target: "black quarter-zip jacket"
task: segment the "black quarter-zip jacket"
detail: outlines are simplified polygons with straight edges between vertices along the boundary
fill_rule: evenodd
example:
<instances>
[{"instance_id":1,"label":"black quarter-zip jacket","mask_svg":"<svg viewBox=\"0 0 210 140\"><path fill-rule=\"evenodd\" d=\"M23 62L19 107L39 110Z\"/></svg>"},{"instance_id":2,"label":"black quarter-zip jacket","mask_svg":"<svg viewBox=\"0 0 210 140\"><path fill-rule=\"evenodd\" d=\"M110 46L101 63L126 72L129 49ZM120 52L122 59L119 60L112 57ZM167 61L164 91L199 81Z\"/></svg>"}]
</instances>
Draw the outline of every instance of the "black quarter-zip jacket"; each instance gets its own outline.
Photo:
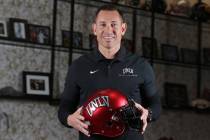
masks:
<instances>
[{"instance_id":1,"label":"black quarter-zip jacket","mask_svg":"<svg viewBox=\"0 0 210 140\"><path fill-rule=\"evenodd\" d=\"M68 73L66 79L64 91L62 95L58 113L58 117L61 123L67 127L71 127L67 123L67 117L76 111L77 107L82 105L93 92L99 89L110 88L118 90L122 92L129 97L133 99L138 103L142 105L146 108L149 107L152 111L152 120L156 120L159 116L160 112L160 101L155 84L155 78L153 70L149 63L143 58L135 54L133 54L128 51L122 46L117 53L115 58L110 60L105 58L99 51L100 50L96 49L90 53L87 54L74 61L69 68ZM143 140L143 136L139 132L128 130L121 136L110 140ZM79 140L109 140L109 138L94 135L89 138L80 133Z\"/></svg>"}]
</instances>

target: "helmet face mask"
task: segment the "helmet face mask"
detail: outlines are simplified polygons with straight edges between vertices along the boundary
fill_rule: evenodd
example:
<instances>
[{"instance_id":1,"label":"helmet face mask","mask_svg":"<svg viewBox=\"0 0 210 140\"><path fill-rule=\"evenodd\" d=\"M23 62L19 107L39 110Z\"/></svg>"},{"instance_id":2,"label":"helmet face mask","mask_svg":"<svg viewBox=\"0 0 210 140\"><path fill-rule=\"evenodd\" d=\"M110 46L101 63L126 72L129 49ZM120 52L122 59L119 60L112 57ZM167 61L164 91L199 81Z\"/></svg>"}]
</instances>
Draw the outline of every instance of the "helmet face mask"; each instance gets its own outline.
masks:
<instances>
[{"instance_id":1,"label":"helmet face mask","mask_svg":"<svg viewBox=\"0 0 210 140\"><path fill-rule=\"evenodd\" d=\"M81 114L85 117L85 121L88 121L90 124L88 128L91 135L92 134L96 134L108 137L115 137L119 136L123 134L133 118L137 116L137 115L132 115L132 113L128 113L128 110L131 109L131 103L128 99L122 92L112 89L101 89L103 90L98 90L92 94L84 104L83 107ZM140 121L140 117L138 115L138 120Z\"/></svg>"},{"instance_id":2,"label":"helmet face mask","mask_svg":"<svg viewBox=\"0 0 210 140\"><path fill-rule=\"evenodd\" d=\"M120 115L122 120L124 120L122 121L128 125L130 129L137 131L140 131L142 127L143 124L141 120L140 121L141 112L136 108L133 100L132 99L128 99L129 104L128 105L121 108L120 111L121 115Z\"/></svg>"}]
</instances>

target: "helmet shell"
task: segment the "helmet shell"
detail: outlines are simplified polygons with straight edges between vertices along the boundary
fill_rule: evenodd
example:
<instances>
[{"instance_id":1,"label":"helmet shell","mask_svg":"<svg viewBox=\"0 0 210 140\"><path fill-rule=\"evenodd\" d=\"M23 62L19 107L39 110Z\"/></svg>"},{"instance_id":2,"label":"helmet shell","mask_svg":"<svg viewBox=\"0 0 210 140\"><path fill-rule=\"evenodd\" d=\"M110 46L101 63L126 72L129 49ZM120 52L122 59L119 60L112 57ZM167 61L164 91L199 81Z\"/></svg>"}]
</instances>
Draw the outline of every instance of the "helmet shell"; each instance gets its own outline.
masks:
<instances>
[{"instance_id":1,"label":"helmet shell","mask_svg":"<svg viewBox=\"0 0 210 140\"><path fill-rule=\"evenodd\" d=\"M126 124L121 120L119 112L121 108L128 105L128 101L126 96L121 92L117 90L113 89L102 89L94 92L88 99L84 104L83 107L82 112L81 112L85 119L85 121L89 121L90 124L88 129L89 129L90 134L96 134L108 137L116 137L122 135L125 130L126 126Z\"/></svg>"}]
</instances>

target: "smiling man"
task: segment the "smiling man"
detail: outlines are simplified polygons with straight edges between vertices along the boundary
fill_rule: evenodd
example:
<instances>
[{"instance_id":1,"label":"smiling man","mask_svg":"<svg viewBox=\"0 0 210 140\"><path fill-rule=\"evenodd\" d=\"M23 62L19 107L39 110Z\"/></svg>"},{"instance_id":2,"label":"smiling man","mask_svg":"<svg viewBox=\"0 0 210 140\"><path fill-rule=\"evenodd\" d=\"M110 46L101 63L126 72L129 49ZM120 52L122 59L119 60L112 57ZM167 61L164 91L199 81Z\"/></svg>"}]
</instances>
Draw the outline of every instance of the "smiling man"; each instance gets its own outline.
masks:
<instances>
[{"instance_id":1,"label":"smiling man","mask_svg":"<svg viewBox=\"0 0 210 140\"><path fill-rule=\"evenodd\" d=\"M99 51L108 59L113 59L116 53L119 51L121 43L122 36L125 34L127 26L127 24L123 22L123 20L118 11L109 11L103 10L98 13L94 23L93 26L93 31L96 36L97 36L98 46Z\"/></svg>"},{"instance_id":2,"label":"smiling man","mask_svg":"<svg viewBox=\"0 0 210 140\"><path fill-rule=\"evenodd\" d=\"M98 45L94 50L94 51L81 57L72 63L69 69L66 80L64 92L63 92L59 109L58 114L59 119L63 125L74 128L80 132L79 139L84 140L143 140L143 134L147 128L147 123L157 119L160 113L160 99L155 84L155 77L151 66L146 60L136 55L131 53L121 46L121 41L126 31L127 27L122 14L117 8L111 5L106 5L101 7L97 10L94 22L92 26L93 33L97 37ZM88 128L89 124L84 122L84 118L81 114L82 106L89 96L99 89L107 89L111 88L120 91L135 101L135 105L141 113L140 120L144 123L139 131L133 131L132 129L128 129L124 134L115 138L110 138L98 135L90 135Z\"/></svg>"}]
</instances>

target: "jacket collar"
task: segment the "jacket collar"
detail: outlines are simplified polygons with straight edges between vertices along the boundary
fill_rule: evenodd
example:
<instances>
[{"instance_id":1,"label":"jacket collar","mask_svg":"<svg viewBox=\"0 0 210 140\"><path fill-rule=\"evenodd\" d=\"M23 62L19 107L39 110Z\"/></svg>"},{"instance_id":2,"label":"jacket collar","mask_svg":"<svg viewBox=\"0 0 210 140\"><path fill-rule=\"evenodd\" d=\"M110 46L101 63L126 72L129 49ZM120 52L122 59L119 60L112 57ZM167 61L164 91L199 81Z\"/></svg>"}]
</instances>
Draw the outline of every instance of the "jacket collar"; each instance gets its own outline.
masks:
<instances>
[{"instance_id":1,"label":"jacket collar","mask_svg":"<svg viewBox=\"0 0 210 140\"><path fill-rule=\"evenodd\" d=\"M123 61L126 55L126 49L124 47L120 47L119 51L116 53L114 60ZM101 53L98 49L99 48L95 48L93 54L94 52L95 60L98 62L103 60L107 60L106 59Z\"/></svg>"}]
</instances>

